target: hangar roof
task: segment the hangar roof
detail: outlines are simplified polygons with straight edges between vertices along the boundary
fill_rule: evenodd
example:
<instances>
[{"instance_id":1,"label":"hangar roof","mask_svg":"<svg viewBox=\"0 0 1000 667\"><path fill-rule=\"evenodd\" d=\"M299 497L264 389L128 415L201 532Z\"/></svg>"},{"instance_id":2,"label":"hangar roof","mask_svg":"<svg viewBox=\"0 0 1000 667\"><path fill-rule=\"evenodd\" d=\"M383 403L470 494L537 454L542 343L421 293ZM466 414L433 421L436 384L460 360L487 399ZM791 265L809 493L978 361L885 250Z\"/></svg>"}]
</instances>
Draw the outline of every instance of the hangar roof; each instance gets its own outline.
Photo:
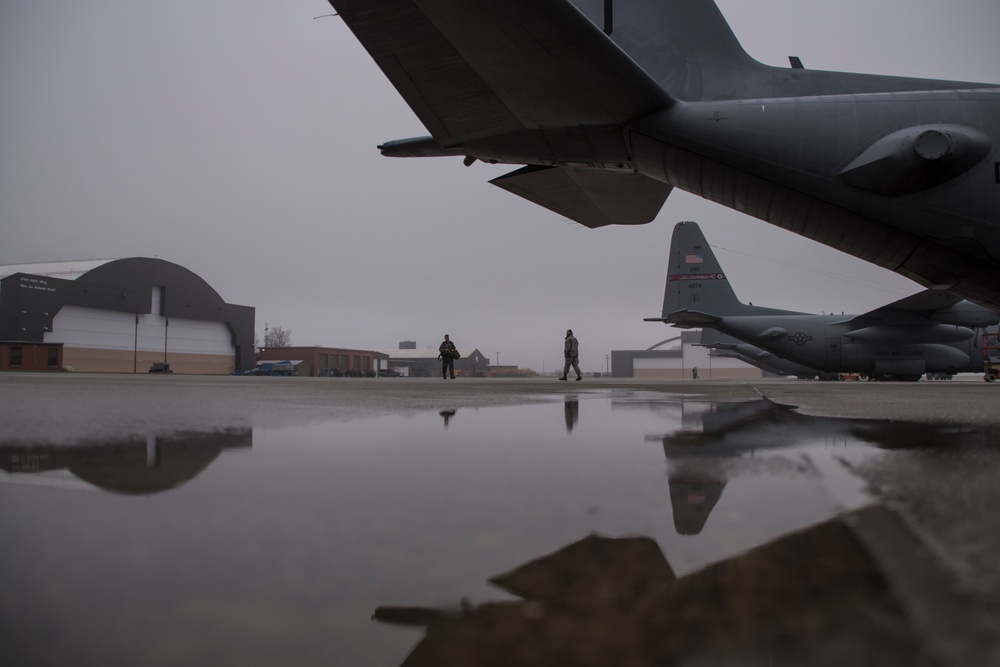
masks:
<instances>
[{"instance_id":1,"label":"hangar roof","mask_svg":"<svg viewBox=\"0 0 1000 667\"><path fill-rule=\"evenodd\" d=\"M0 278L20 273L72 280L76 279L93 269L116 260L112 258L106 259L72 260L52 262L0 265Z\"/></svg>"}]
</instances>

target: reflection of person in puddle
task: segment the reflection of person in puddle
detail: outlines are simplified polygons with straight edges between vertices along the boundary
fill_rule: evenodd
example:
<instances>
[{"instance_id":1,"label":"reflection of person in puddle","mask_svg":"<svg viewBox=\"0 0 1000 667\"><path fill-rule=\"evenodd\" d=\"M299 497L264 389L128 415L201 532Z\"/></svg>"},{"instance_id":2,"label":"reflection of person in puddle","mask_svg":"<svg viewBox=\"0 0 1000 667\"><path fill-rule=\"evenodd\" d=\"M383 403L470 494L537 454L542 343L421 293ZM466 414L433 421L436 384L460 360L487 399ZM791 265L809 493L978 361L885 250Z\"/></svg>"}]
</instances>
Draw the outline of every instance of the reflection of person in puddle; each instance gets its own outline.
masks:
<instances>
[{"instance_id":1,"label":"reflection of person in puddle","mask_svg":"<svg viewBox=\"0 0 1000 667\"><path fill-rule=\"evenodd\" d=\"M438 413L444 418L444 426L447 427L449 423L449 419L456 413L456 410L445 410Z\"/></svg>"},{"instance_id":2,"label":"reflection of person in puddle","mask_svg":"<svg viewBox=\"0 0 1000 667\"><path fill-rule=\"evenodd\" d=\"M579 418L579 404L577 399L567 399L564 404L565 418L567 432L571 433Z\"/></svg>"}]
</instances>

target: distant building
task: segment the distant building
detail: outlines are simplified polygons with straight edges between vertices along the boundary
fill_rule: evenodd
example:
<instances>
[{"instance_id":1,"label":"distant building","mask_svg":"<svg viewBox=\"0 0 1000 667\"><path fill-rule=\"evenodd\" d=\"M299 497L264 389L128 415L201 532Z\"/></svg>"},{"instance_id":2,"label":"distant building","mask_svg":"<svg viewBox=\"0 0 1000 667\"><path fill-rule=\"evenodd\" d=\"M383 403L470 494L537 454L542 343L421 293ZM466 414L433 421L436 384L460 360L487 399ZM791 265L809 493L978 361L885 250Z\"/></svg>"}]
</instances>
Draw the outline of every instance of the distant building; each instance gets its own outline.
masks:
<instances>
[{"instance_id":1,"label":"distant building","mask_svg":"<svg viewBox=\"0 0 1000 667\"><path fill-rule=\"evenodd\" d=\"M415 343L413 348L404 348L393 350L381 350L380 352L388 357L388 367L404 374L419 377L432 377L441 375L442 363L438 358L439 354L437 345L431 349L415 349ZM462 357L454 362L456 374L469 377L486 376L491 376L491 369L488 358L475 348L467 348L457 347Z\"/></svg>"},{"instance_id":2,"label":"distant building","mask_svg":"<svg viewBox=\"0 0 1000 667\"><path fill-rule=\"evenodd\" d=\"M385 367L379 365L379 361L388 360L388 356L376 351L313 346L293 346L289 347L260 348L259 361L296 361L301 363L294 364L296 375L317 377L325 370L336 370L342 373L349 370L365 373Z\"/></svg>"},{"instance_id":3,"label":"distant building","mask_svg":"<svg viewBox=\"0 0 1000 667\"><path fill-rule=\"evenodd\" d=\"M691 379L695 367L701 379L718 378L760 378L763 374L761 370L743 362L733 358L710 356L709 349L698 345L702 336L700 330L685 330L679 332L679 336L664 341L646 350L611 351L611 377L629 378L666 379ZM662 350L658 349L661 345L680 340L680 348Z\"/></svg>"},{"instance_id":4,"label":"distant building","mask_svg":"<svg viewBox=\"0 0 1000 667\"><path fill-rule=\"evenodd\" d=\"M185 268L160 259L132 258L0 266L0 370L69 370L89 372L147 372L155 364L167 365L172 373L223 374L253 366L254 307L227 304L202 278Z\"/></svg>"}]
</instances>

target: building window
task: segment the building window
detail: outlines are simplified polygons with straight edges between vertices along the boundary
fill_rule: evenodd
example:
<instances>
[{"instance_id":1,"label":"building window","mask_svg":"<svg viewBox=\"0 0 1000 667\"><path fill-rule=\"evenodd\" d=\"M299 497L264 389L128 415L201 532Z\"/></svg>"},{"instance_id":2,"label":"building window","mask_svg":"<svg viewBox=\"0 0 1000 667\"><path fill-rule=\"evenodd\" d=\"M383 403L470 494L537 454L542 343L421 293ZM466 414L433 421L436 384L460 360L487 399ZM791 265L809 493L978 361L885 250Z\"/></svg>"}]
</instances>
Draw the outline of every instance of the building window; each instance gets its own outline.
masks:
<instances>
[{"instance_id":1,"label":"building window","mask_svg":"<svg viewBox=\"0 0 1000 667\"><path fill-rule=\"evenodd\" d=\"M22 365L22 348L19 346L12 346L10 349L10 356L9 358L11 367L18 366L18 367Z\"/></svg>"},{"instance_id":2,"label":"building window","mask_svg":"<svg viewBox=\"0 0 1000 667\"><path fill-rule=\"evenodd\" d=\"M57 367L59 364L59 349L54 347L47 348L47 365L50 367Z\"/></svg>"}]
</instances>

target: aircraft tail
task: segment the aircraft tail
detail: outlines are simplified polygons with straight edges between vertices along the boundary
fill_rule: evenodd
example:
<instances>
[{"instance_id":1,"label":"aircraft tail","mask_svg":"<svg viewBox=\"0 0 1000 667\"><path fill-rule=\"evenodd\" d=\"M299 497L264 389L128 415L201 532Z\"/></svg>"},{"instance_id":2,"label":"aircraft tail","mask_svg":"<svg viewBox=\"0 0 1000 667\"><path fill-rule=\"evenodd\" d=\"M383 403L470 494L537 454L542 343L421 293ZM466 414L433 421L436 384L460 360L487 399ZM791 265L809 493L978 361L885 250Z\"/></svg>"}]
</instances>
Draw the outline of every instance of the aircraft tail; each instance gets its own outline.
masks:
<instances>
[{"instance_id":1,"label":"aircraft tail","mask_svg":"<svg viewBox=\"0 0 1000 667\"><path fill-rule=\"evenodd\" d=\"M668 262L668 270L661 318L646 318L646 321L660 321L683 328L693 328L709 326L727 316L787 314L790 312L741 304L699 226L694 222L681 222L676 224L673 232Z\"/></svg>"},{"instance_id":2,"label":"aircraft tail","mask_svg":"<svg viewBox=\"0 0 1000 667\"><path fill-rule=\"evenodd\" d=\"M569 0L599 27L637 64L673 98L689 102L757 98L909 91L994 86L967 82L948 82L866 74L833 72L806 69L799 57L789 54L789 67L774 67L755 61L742 47L714 0L604 0L603 4L589 0Z\"/></svg>"},{"instance_id":3,"label":"aircraft tail","mask_svg":"<svg viewBox=\"0 0 1000 667\"><path fill-rule=\"evenodd\" d=\"M688 101L723 99L744 96L734 94L733 87L745 88L756 70L769 69L751 58L744 50L713 0L668 0L657 2L646 0L618 0L604 2L602 8L595 8L593 2L571 0L653 79L672 97Z\"/></svg>"}]
</instances>

